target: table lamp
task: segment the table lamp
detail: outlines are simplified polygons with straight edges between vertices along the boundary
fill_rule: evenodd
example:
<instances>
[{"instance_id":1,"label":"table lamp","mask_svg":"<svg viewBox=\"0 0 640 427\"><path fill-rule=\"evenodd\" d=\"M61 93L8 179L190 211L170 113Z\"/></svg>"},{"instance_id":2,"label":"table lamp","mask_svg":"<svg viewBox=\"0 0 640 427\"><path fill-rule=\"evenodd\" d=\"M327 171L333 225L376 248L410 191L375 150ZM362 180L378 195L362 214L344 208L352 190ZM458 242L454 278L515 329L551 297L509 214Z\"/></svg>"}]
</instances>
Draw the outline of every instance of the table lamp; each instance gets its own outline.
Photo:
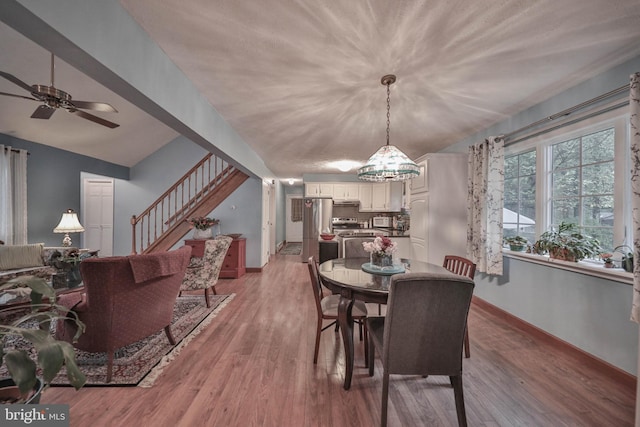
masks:
<instances>
[{"instance_id":1,"label":"table lamp","mask_svg":"<svg viewBox=\"0 0 640 427\"><path fill-rule=\"evenodd\" d=\"M71 209L67 209L62 215L62 217L58 225L54 228L53 233L64 233L65 235L62 243L64 247L68 247L72 245L72 242L69 233L80 232L85 232L84 227L80 223L78 219L77 213Z\"/></svg>"}]
</instances>

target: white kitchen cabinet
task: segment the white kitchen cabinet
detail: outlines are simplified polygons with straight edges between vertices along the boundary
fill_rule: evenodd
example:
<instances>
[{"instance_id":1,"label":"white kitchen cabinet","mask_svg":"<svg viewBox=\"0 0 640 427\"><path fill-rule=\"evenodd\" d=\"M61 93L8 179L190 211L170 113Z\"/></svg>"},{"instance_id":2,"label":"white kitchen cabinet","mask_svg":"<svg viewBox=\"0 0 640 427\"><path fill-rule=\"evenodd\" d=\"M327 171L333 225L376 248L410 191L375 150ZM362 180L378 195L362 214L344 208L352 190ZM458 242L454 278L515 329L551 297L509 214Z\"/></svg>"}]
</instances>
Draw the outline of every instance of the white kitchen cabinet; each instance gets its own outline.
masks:
<instances>
[{"instance_id":1,"label":"white kitchen cabinet","mask_svg":"<svg viewBox=\"0 0 640 427\"><path fill-rule=\"evenodd\" d=\"M388 183L371 183L372 189L372 211L387 211L387 202L389 198L389 191L390 191Z\"/></svg>"},{"instance_id":2,"label":"white kitchen cabinet","mask_svg":"<svg viewBox=\"0 0 640 427\"><path fill-rule=\"evenodd\" d=\"M427 191L428 187L427 162L426 159L418 164L420 171L420 176L410 179L410 193L415 194Z\"/></svg>"},{"instance_id":3,"label":"white kitchen cabinet","mask_svg":"<svg viewBox=\"0 0 640 427\"><path fill-rule=\"evenodd\" d=\"M359 201L359 183L333 183L333 199L336 201Z\"/></svg>"},{"instance_id":4,"label":"white kitchen cabinet","mask_svg":"<svg viewBox=\"0 0 640 427\"><path fill-rule=\"evenodd\" d=\"M334 183L322 183L310 182L305 184L305 197L312 197L333 198L333 191Z\"/></svg>"},{"instance_id":5,"label":"white kitchen cabinet","mask_svg":"<svg viewBox=\"0 0 640 427\"><path fill-rule=\"evenodd\" d=\"M305 196L308 197L318 197L320 192L319 187L319 183L305 183Z\"/></svg>"},{"instance_id":6,"label":"white kitchen cabinet","mask_svg":"<svg viewBox=\"0 0 640 427\"><path fill-rule=\"evenodd\" d=\"M319 183L319 197L323 197L332 198L333 196L333 190L334 184L332 183Z\"/></svg>"},{"instance_id":7,"label":"white kitchen cabinet","mask_svg":"<svg viewBox=\"0 0 640 427\"><path fill-rule=\"evenodd\" d=\"M467 154L434 153L427 155L423 162L418 163L425 167L424 188L416 192L413 183L411 187L410 220L410 237L413 254L412 258L440 265L443 261L444 256L448 254L466 257L467 209Z\"/></svg>"},{"instance_id":8,"label":"white kitchen cabinet","mask_svg":"<svg viewBox=\"0 0 640 427\"><path fill-rule=\"evenodd\" d=\"M372 187L371 183L358 183L359 189L359 208L360 212L369 212L373 211L372 202Z\"/></svg>"}]
</instances>

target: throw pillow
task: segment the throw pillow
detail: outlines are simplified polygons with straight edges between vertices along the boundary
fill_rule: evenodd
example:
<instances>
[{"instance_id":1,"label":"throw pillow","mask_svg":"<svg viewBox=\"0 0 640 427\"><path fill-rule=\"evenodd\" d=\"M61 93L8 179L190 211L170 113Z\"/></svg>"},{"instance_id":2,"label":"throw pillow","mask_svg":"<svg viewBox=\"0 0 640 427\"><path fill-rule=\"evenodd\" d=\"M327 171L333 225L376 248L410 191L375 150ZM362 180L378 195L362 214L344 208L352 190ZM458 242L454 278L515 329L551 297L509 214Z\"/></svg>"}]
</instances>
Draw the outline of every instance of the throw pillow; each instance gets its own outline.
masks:
<instances>
[{"instance_id":1,"label":"throw pillow","mask_svg":"<svg viewBox=\"0 0 640 427\"><path fill-rule=\"evenodd\" d=\"M42 242L37 244L19 245L4 245L0 246L0 270L7 270L31 267L38 267L44 265L42 257L43 247Z\"/></svg>"}]
</instances>

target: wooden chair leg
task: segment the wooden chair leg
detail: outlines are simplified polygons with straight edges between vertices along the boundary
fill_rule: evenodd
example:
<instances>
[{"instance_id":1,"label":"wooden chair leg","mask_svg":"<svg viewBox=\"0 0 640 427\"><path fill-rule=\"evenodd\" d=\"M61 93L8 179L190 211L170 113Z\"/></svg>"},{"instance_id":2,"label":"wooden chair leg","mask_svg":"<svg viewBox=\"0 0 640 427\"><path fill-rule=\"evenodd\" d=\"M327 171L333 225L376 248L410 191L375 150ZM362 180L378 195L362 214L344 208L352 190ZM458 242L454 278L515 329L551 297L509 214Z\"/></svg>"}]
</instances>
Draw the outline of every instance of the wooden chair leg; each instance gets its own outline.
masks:
<instances>
[{"instance_id":1,"label":"wooden chair leg","mask_svg":"<svg viewBox=\"0 0 640 427\"><path fill-rule=\"evenodd\" d=\"M465 328L464 344L465 358L470 358L470 350L469 339L468 328L469 327Z\"/></svg>"},{"instance_id":2,"label":"wooden chair leg","mask_svg":"<svg viewBox=\"0 0 640 427\"><path fill-rule=\"evenodd\" d=\"M317 326L315 344L314 356L313 363L317 365L317 361L319 350L320 338L322 330L322 319L318 319Z\"/></svg>"},{"instance_id":3,"label":"wooden chair leg","mask_svg":"<svg viewBox=\"0 0 640 427\"><path fill-rule=\"evenodd\" d=\"M383 387L382 392L381 415L381 427L386 427L387 423L388 401L389 378L389 374L385 371L383 374Z\"/></svg>"},{"instance_id":4,"label":"wooden chair leg","mask_svg":"<svg viewBox=\"0 0 640 427\"><path fill-rule=\"evenodd\" d=\"M107 370L106 383L110 382L112 378L113 362L114 356L114 352L112 351L107 351Z\"/></svg>"},{"instance_id":5,"label":"wooden chair leg","mask_svg":"<svg viewBox=\"0 0 640 427\"><path fill-rule=\"evenodd\" d=\"M170 325L167 325L164 329L166 335L171 345L176 345L176 342L172 334L170 327Z\"/></svg>"},{"instance_id":6,"label":"wooden chair leg","mask_svg":"<svg viewBox=\"0 0 640 427\"><path fill-rule=\"evenodd\" d=\"M459 427L467 427L467 423L463 392L462 378L461 374L456 376L451 376L450 380L454 390L456 410L457 414L458 422Z\"/></svg>"},{"instance_id":7,"label":"wooden chair leg","mask_svg":"<svg viewBox=\"0 0 640 427\"><path fill-rule=\"evenodd\" d=\"M365 347L365 352L367 355L368 362L367 363L369 371L369 376L373 376L374 374L375 346L371 334L366 331L367 339L367 347Z\"/></svg>"},{"instance_id":8,"label":"wooden chair leg","mask_svg":"<svg viewBox=\"0 0 640 427\"><path fill-rule=\"evenodd\" d=\"M210 304L209 297L210 288L206 288L205 287L204 292L206 307L209 308L210 308Z\"/></svg>"}]
</instances>

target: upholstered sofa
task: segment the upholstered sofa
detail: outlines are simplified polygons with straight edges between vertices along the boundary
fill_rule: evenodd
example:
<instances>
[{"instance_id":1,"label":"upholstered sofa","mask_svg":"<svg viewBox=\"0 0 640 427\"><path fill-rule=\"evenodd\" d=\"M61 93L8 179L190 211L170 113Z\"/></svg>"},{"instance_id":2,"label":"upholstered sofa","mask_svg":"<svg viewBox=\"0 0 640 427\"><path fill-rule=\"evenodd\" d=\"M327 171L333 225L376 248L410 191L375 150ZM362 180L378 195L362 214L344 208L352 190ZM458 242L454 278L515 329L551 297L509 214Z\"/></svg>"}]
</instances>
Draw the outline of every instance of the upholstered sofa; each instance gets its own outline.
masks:
<instances>
[{"instance_id":1,"label":"upholstered sofa","mask_svg":"<svg viewBox=\"0 0 640 427\"><path fill-rule=\"evenodd\" d=\"M52 275L56 273L56 269L47 264L52 252L55 248L45 249L42 243L37 244L15 245L0 245L0 285L16 277L23 275L32 275L43 278L49 282L51 279Z\"/></svg>"},{"instance_id":2,"label":"upholstered sofa","mask_svg":"<svg viewBox=\"0 0 640 427\"><path fill-rule=\"evenodd\" d=\"M86 330L73 345L79 349L90 352L107 352L107 375L106 382L110 382L112 375L114 353L117 349L136 342L163 329L171 344L175 344L170 328L175 303L191 254L191 246L184 246L173 251L148 254L85 259L79 266L85 286L78 291L64 294L59 297L58 303L72 310L85 325ZM56 339L72 342L77 329L76 323L72 321L59 321L56 330Z\"/></svg>"}]
</instances>

